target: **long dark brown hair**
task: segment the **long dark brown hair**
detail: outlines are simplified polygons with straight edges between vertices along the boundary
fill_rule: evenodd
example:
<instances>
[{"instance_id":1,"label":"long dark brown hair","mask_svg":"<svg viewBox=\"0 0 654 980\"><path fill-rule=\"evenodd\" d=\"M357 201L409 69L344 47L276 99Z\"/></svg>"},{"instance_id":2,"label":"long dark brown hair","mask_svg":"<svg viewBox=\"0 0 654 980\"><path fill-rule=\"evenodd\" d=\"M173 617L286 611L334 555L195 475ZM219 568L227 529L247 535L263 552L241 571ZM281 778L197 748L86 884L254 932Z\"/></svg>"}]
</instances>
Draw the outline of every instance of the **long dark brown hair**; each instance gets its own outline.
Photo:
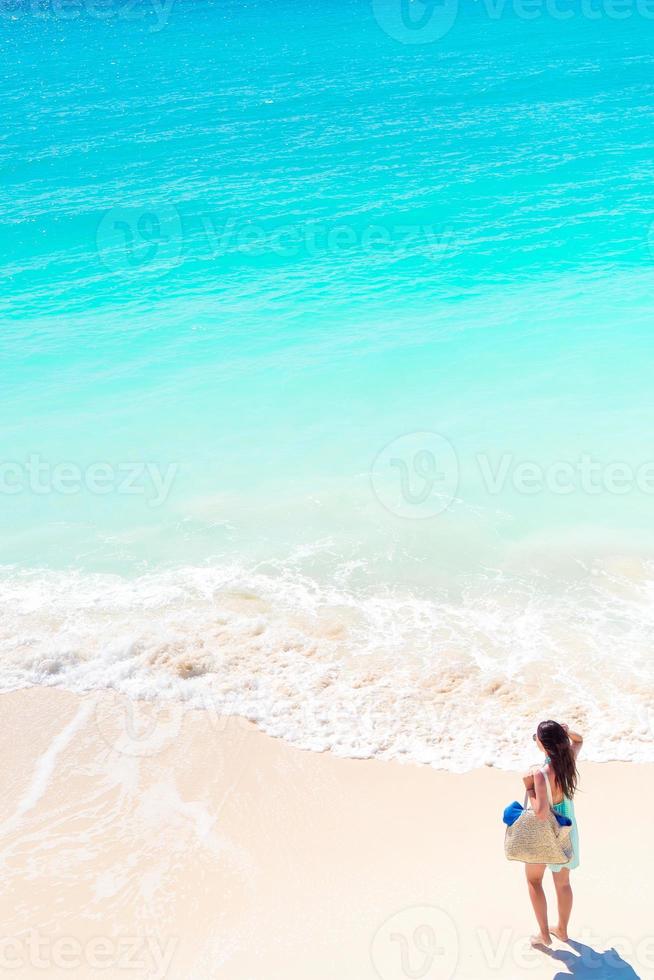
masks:
<instances>
[{"instance_id":1,"label":"long dark brown hair","mask_svg":"<svg viewBox=\"0 0 654 980\"><path fill-rule=\"evenodd\" d=\"M537 729L537 736L543 747L547 753L557 781L565 797L572 799L577 788L579 777L574 753L568 736L564 728L558 722L551 720L540 722Z\"/></svg>"}]
</instances>

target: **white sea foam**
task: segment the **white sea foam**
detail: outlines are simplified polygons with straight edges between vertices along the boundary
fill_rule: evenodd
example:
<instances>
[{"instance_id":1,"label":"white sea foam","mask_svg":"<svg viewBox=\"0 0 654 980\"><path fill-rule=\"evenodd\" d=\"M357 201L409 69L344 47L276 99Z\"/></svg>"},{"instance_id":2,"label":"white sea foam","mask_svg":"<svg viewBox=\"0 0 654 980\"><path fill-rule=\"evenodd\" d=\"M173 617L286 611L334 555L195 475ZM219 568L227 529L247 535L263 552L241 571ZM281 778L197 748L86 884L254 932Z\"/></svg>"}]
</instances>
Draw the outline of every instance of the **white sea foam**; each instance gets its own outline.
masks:
<instances>
[{"instance_id":1,"label":"white sea foam","mask_svg":"<svg viewBox=\"0 0 654 980\"><path fill-rule=\"evenodd\" d=\"M75 691L113 689L139 699L194 706L250 718L267 732L305 748L353 757L406 758L459 772L487 763L509 768L530 761L531 734L538 719L555 716L587 732L587 757L600 761L612 759L654 761L654 662L649 647L654 625L654 568L644 561L597 563L568 584L499 573L469 582L456 597L347 587L347 574L328 586L284 567L266 571L232 566L183 568L130 579L107 575L7 570L0 577L0 690L32 685L60 686Z\"/></svg>"}]
</instances>

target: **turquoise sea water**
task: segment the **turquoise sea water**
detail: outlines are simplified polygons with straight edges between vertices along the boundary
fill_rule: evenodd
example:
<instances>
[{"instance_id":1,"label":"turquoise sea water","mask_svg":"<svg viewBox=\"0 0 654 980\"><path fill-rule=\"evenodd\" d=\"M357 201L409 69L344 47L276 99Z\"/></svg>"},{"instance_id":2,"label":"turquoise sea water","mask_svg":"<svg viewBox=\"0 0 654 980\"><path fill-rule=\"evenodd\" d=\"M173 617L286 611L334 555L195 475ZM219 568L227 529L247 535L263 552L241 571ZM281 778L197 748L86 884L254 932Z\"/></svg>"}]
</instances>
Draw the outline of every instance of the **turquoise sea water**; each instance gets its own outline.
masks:
<instances>
[{"instance_id":1,"label":"turquoise sea water","mask_svg":"<svg viewBox=\"0 0 654 980\"><path fill-rule=\"evenodd\" d=\"M653 595L654 408L651 395L654 306L654 20L634 4L620 20L609 5L541 7L534 18L517 6L254 0L207 3L178 1L169 6L69 6L6 4L2 7L0 93L3 238L0 300L2 637L5 687L34 681L212 703L253 716L267 729L307 745L351 754L402 755L456 768L517 757L512 740L544 712L562 712L593 731L589 744L596 757L653 758L650 644ZM467 731L470 702L487 711L487 732ZM451 726L467 733L452 745Z\"/></svg>"}]
</instances>

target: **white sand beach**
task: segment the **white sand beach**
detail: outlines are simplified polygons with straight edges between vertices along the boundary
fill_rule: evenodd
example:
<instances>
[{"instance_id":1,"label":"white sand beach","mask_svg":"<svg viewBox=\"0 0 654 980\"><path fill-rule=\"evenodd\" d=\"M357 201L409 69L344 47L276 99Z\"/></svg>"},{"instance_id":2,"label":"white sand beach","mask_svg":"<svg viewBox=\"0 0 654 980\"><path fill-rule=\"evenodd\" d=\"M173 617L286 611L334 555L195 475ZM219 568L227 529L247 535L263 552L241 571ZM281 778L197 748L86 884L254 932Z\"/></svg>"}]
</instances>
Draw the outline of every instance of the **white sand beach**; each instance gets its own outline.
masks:
<instances>
[{"instance_id":1,"label":"white sand beach","mask_svg":"<svg viewBox=\"0 0 654 980\"><path fill-rule=\"evenodd\" d=\"M573 875L575 894L570 946L556 942L549 953L528 949L534 927L521 866L504 861L502 807L521 794L519 775L488 768L460 776L411 764L358 761L302 751L266 736L244 721L126 701L110 693L79 696L52 689L36 688L3 695L0 760L2 885L2 975L17 977L147 978L246 980L482 980L486 978L654 978L654 859L651 846L652 766L629 764L583 765L577 808L581 831L581 867Z\"/></svg>"}]
</instances>

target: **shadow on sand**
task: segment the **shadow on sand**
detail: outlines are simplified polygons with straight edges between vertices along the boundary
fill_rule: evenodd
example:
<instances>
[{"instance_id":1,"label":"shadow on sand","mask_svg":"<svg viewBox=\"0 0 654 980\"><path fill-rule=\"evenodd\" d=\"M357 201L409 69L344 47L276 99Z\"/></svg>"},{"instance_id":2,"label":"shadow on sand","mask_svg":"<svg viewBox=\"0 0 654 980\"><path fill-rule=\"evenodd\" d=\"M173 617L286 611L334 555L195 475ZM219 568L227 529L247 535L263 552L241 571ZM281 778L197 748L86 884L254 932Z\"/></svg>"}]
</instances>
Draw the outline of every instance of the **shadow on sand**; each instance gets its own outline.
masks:
<instances>
[{"instance_id":1,"label":"shadow on sand","mask_svg":"<svg viewBox=\"0 0 654 980\"><path fill-rule=\"evenodd\" d=\"M570 939L568 945L570 950L553 950L548 948L544 950L551 958L558 961L567 968L566 972L556 973L552 980L567 980L571 977L581 980L640 980L639 976L630 964L625 961L614 948L605 951L599 952L591 947Z\"/></svg>"}]
</instances>

